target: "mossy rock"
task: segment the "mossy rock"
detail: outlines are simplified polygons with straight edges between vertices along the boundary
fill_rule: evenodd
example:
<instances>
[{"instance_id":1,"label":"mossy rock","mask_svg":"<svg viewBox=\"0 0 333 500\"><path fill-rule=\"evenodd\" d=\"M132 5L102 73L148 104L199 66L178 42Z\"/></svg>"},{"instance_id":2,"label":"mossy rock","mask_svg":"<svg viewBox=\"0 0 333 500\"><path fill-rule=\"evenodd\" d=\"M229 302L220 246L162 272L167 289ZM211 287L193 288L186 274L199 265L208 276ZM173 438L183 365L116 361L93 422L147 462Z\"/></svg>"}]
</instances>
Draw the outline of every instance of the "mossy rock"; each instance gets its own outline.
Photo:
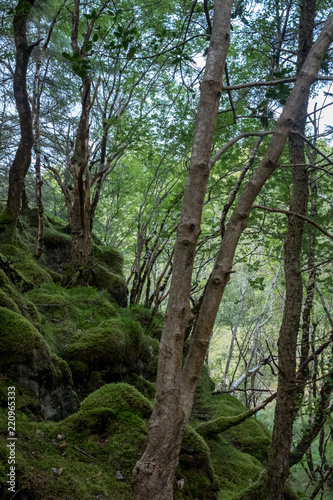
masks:
<instances>
[{"instance_id":1,"label":"mossy rock","mask_svg":"<svg viewBox=\"0 0 333 500\"><path fill-rule=\"evenodd\" d=\"M89 369L88 364L78 360L74 360L69 362L69 367L71 371L74 383L86 383L87 380L89 376Z\"/></svg>"},{"instance_id":2,"label":"mossy rock","mask_svg":"<svg viewBox=\"0 0 333 500\"><path fill-rule=\"evenodd\" d=\"M109 270L113 273L118 275L123 276L123 270L124 260L123 256L121 252L115 248L110 246L97 246L97 244L94 248L94 255L95 261L106 265Z\"/></svg>"},{"instance_id":3,"label":"mossy rock","mask_svg":"<svg viewBox=\"0 0 333 500\"><path fill-rule=\"evenodd\" d=\"M22 363L27 360L31 350L46 349L45 343L43 338L40 334L29 321L16 312L0 306L0 369L4 370L13 364Z\"/></svg>"},{"instance_id":4,"label":"mossy rock","mask_svg":"<svg viewBox=\"0 0 333 500\"><path fill-rule=\"evenodd\" d=\"M5 208L1 211L0 216L0 242L2 243L6 243L10 242L13 238L15 233L16 219L10 212L7 208Z\"/></svg>"},{"instance_id":5,"label":"mossy rock","mask_svg":"<svg viewBox=\"0 0 333 500\"><path fill-rule=\"evenodd\" d=\"M134 373L132 374L131 374L128 380L128 383L138 389L140 393L141 393L150 400L154 400L156 389L156 383L152 382L151 382L142 376L138 376L138 375Z\"/></svg>"},{"instance_id":6,"label":"mossy rock","mask_svg":"<svg viewBox=\"0 0 333 500\"><path fill-rule=\"evenodd\" d=\"M266 466L271 440L271 433L264 425L253 417L250 417L240 424L227 430L224 434L236 448L257 458L262 463ZM248 408L243 405L237 398L229 394L223 394L219 396L213 396L219 399L219 416L233 417L239 415L248 411Z\"/></svg>"},{"instance_id":7,"label":"mossy rock","mask_svg":"<svg viewBox=\"0 0 333 500\"><path fill-rule=\"evenodd\" d=\"M20 311L16 303L4 290L0 289L0 307L3 307L11 310L19 314L21 312Z\"/></svg>"},{"instance_id":8,"label":"mossy rock","mask_svg":"<svg viewBox=\"0 0 333 500\"><path fill-rule=\"evenodd\" d=\"M54 215L47 213L48 214L44 214L44 223L46 228L54 228L59 231L68 234L70 234L70 226L62 219Z\"/></svg>"},{"instance_id":9,"label":"mossy rock","mask_svg":"<svg viewBox=\"0 0 333 500\"><path fill-rule=\"evenodd\" d=\"M50 227L46 228L45 227L44 236L44 243L48 248L53 249L59 248L70 247L71 245L71 236L54 228Z\"/></svg>"},{"instance_id":10,"label":"mossy rock","mask_svg":"<svg viewBox=\"0 0 333 500\"><path fill-rule=\"evenodd\" d=\"M34 258L27 250L14 245L5 244L1 246L1 252L6 256L11 258L8 264L10 266L12 273L12 279L17 287L21 289L23 292L33 288L43 283L52 282L52 278L45 268L38 262Z\"/></svg>"},{"instance_id":11,"label":"mossy rock","mask_svg":"<svg viewBox=\"0 0 333 500\"><path fill-rule=\"evenodd\" d=\"M0 269L0 306L5 307L13 311L13 312L20 313L34 325L39 330L41 330L41 318L36 308L33 303L25 299L12 284L7 276L4 271Z\"/></svg>"},{"instance_id":12,"label":"mossy rock","mask_svg":"<svg viewBox=\"0 0 333 500\"><path fill-rule=\"evenodd\" d=\"M110 295L119 306L123 307L127 307L127 290L126 281L122 274L116 274L112 272L104 265L98 263L93 267L93 272L92 285L101 290L107 290Z\"/></svg>"},{"instance_id":13,"label":"mossy rock","mask_svg":"<svg viewBox=\"0 0 333 500\"><path fill-rule=\"evenodd\" d=\"M148 363L152 357L150 346L150 339L142 333L142 329L139 324L127 318L118 317L103 322L98 326L81 333L77 336L78 338L63 351L63 357L69 361L80 361L86 363L90 369L100 371L104 370L111 373L119 373L126 368L132 371L136 371L144 368L144 363Z\"/></svg>"},{"instance_id":14,"label":"mossy rock","mask_svg":"<svg viewBox=\"0 0 333 500\"><path fill-rule=\"evenodd\" d=\"M9 373L18 379L22 386L26 387L41 404L41 412L45 418L52 418L57 419L62 418L72 411L76 411L78 404L72 389L71 373L66 362L50 352L49 348L41 334L28 320L15 312L0 306L0 370Z\"/></svg>"},{"instance_id":15,"label":"mossy rock","mask_svg":"<svg viewBox=\"0 0 333 500\"><path fill-rule=\"evenodd\" d=\"M6 226L11 225L14 221L15 219L7 208L5 208L1 211L0 216L0 232L3 231Z\"/></svg>"},{"instance_id":16,"label":"mossy rock","mask_svg":"<svg viewBox=\"0 0 333 500\"><path fill-rule=\"evenodd\" d=\"M267 500L269 494L268 491L268 487L269 479L266 471L263 471L258 480L240 492L233 496L231 500ZM296 492L294 492L287 481L284 492L284 500L300 500ZM308 498L307 496L302 498Z\"/></svg>"},{"instance_id":17,"label":"mossy rock","mask_svg":"<svg viewBox=\"0 0 333 500\"><path fill-rule=\"evenodd\" d=\"M124 383L120 383L116 384L106 384L86 397L81 404L81 412L92 410L98 408L111 408L117 413L129 411L144 418L149 418L152 410L152 403L136 389L131 385Z\"/></svg>"},{"instance_id":18,"label":"mossy rock","mask_svg":"<svg viewBox=\"0 0 333 500\"><path fill-rule=\"evenodd\" d=\"M149 334L155 338L160 339L163 327L163 316L159 313L152 319L152 311L146 308L139 304L136 304L130 307L130 313L134 320L139 322Z\"/></svg>"},{"instance_id":19,"label":"mossy rock","mask_svg":"<svg viewBox=\"0 0 333 500\"><path fill-rule=\"evenodd\" d=\"M195 432L191 426L187 426L183 438L181 449L179 465L176 472L176 480L184 478L185 480L183 489L181 491L175 490L174 496L175 500L186 498L192 499L213 500L218 499L219 484L212 465L211 460L209 447L203 438Z\"/></svg>"}]
</instances>

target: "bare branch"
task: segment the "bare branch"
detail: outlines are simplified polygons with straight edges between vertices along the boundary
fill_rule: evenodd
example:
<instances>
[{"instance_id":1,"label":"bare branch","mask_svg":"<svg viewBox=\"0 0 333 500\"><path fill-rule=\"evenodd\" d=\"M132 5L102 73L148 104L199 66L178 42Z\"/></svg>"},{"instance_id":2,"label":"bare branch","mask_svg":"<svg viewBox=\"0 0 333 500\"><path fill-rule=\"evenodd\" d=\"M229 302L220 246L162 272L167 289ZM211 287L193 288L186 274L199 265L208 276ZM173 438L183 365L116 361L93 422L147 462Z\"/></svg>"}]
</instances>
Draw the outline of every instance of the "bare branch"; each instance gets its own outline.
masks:
<instances>
[{"instance_id":1,"label":"bare branch","mask_svg":"<svg viewBox=\"0 0 333 500\"><path fill-rule=\"evenodd\" d=\"M289 216L295 216L300 218L311 224L319 230L329 238L333 240L333 235L329 233L323 228L320 226L313 220L307 217L297 213L289 211L290 210L276 209L260 205L254 205L253 204L252 209L260 209L275 213L281 213L285 214Z\"/></svg>"}]
</instances>

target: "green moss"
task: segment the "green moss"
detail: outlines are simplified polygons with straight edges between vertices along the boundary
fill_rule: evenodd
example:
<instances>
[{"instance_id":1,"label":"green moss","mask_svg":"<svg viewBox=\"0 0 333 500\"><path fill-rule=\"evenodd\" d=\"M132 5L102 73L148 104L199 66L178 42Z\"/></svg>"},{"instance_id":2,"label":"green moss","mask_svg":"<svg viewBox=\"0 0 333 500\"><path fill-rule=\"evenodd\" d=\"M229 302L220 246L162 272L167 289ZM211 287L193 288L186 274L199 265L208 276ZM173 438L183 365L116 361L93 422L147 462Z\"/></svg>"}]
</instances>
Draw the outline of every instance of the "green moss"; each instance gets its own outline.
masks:
<instances>
[{"instance_id":1,"label":"green moss","mask_svg":"<svg viewBox=\"0 0 333 500\"><path fill-rule=\"evenodd\" d=\"M14 278L18 287L19 287L24 291L28 290L43 283L53 282L50 275L41 264L34 259L27 251L14 245L5 244L1 246L1 250L4 255L11 256L10 266L15 274Z\"/></svg>"},{"instance_id":2,"label":"green moss","mask_svg":"<svg viewBox=\"0 0 333 500\"><path fill-rule=\"evenodd\" d=\"M56 248L66 247L70 247L71 245L71 236L52 227L47 227L49 228L45 228L44 235L44 243L47 247L55 249Z\"/></svg>"},{"instance_id":3,"label":"green moss","mask_svg":"<svg viewBox=\"0 0 333 500\"><path fill-rule=\"evenodd\" d=\"M90 368L99 370L104 369L118 370L120 365L129 366L139 359L144 361L151 359L151 353L149 349L149 338L143 334L142 330L139 324L128 318L119 317L105 321L97 327L88 330L79 334L77 339L66 348L63 352L63 356L69 360L78 360L88 364Z\"/></svg>"},{"instance_id":4,"label":"green moss","mask_svg":"<svg viewBox=\"0 0 333 500\"><path fill-rule=\"evenodd\" d=\"M155 396L156 388L156 384L151 382L147 380L143 377L133 373L129 378L128 383L138 389L140 393L141 393L146 397L151 400L153 400Z\"/></svg>"},{"instance_id":5,"label":"green moss","mask_svg":"<svg viewBox=\"0 0 333 500\"><path fill-rule=\"evenodd\" d=\"M109 408L116 409L117 412L129 411L142 417L147 418L150 416L152 409L152 403L136 389L128 384L122 383L117 384L107 384L91 394L81 403L81 411L91 410L95 408Z\"/></svg>"},{"instance_id":6,"label":"green moss","mask_svg":"<svg viewBox=\"0 0 333 500\"><path fill-rule=\"evenodd\" d=\"M74 382L79 383L85 382L89 375L89 368L87 364L81 361L76 360L74 361L69 362L69 367L71 371Z\"/></svg>"},{"instance_id":7,"label":"green moss","mask_svg":"<svg viewBox=\"0 0 333 500\"><path fill-rule=\"evenodd\" d=\"M163 316L159 313L152 319L152 311L143 307L141 304L137 304L132 306L130 310L131 315L135 321L137 321L144 327L145 331L155 338L160 339L163 327Z\"/></svg>"},{"instance_id":8,"label":"green moss","mask_svg":"<svg viewBox=\"0 0 333 500\"><path fill-rule=\"evenodd\" d=\"M4 307L0 307L0 368L2 369L14 363L21 363L25 361L29 355L30 352L35 349L40 349L44 347L44 342L41 335L28 320L24 318L19 314Z\"/></svg>"},{"instance_id":9,"label":"green moss","mask_svg":"<svg viewBox=\"0 0 333 500\"><path fill-rule=\"evenodd\" d=\"M125 278L121 275L109 271L107 267L100 264L95 264L93 271L93 279L92 284L100 290L107 290L116 303L120 305L126 305L126 289L127 291Z\"/></svg>"},{"instance_id":10,"label":"green moss","mask_svg":"<svg viewBox=\"0 0 333 500\"><path fill-rule=\"evenodd\" d=\"M38 400L31 395L31 393L16 380L9 380L0 378L0 398L1 406L6 407L8 398L8 387L14 384L15 388L15 402L16 412L20 413L24 413L26 420L27 418L37 420L41 418L40 407ZM3 423L0 418L0 427L2 428L7 427L7 415L3 414L4 418Z\"/></svg>"},{"instance_id":11,"label":"green moss","mask_svg":"<svg viewBox=\"0 0 333 500\"><path fill-rule=\"evenodd\" d=\"M56 228L56 229L69 234L69 227L64 220L54 215L49 214L45 214L44 217L45 227L50 228Z\"/></svg>"},{"instance_id":12,"label":"green moss","mask_svg":"<svg viewBox=\"0 0 333 500\"><path fill-rule=\"evenodd\" d=\"M41 319L36 308L33 303L30 302L23 297L13 285L3 270L0 270L0 306L5 307L17 313L20 313L27 319L39 330L41 330Z\"/></svg>"},{"instance_id":13,"label":"green moss","mask_svg":"<svg viewBox=\"0 0 333 500\"><path fill-rule=\"evenodd\" d=\"M228 439L221 436L216 436L215 438L207 441L211 452L212 462L220 484L221 498L228 500L232 499L234 494L248 487L256 481L263 469L262 465L257 459L250 455L239 450L232 446Z\"/></svg>"},{"instance_id":14,"label":"green moss","mask_svg":"<svg viewBox=\"0 0 333 500\"><path fill-rule=\"evenodd\" d=\"M191 426L187 426L183 437L179 465L176 472L176 479L185 478L184 488L180 491L176 490L174 496L176 500L184 498L208 500L217 498L217 493L219 488L217 479L212 466L209 447L203 438L197 434Z\"/></svg>"},{"instance_id":15,"label":"green moss","mask_svg":"<svg viewBox=\"0 0 333 500\"><path fill-rule=\"evenodd\" d=\"M16 303L15 302L4 290L0 289L0 306L11 310L19 314L21 312L20 311Z\"/></svg>"},{"instance_id":16,"label":"green moss","mask_svg":"<svg viewBox=\"0 0 333 500\"><path fill-rule=\"evenodd\" d=\"M16 220L16 219L6 207L0 214L0 232L1 242L6 243L10 242L15 232Z\"/></svg>"},{"instance_id":17,"label":"green moss","mask_svg":"<svg viewBox=\"0 0 333 500\"><path fill-rule=\"evenodd\" d=\"M107 268L113 273L118 275L123 276L123 267L124 261L122 253L116 249L110 246L95 246L94 249L95 261L104 264L106 264Z\"/></svg>"},{"instance_id":18,"label":"green moss","mask_svg":"<svg viewBox=\"0 0 333 500\"><path fill-rule=\"evenodd\" d=\"M266 464L271 440L271 434L268 429L253 417L246 420L240 425L234 427L226 431L227 432L223 434L228 437L231 443L239 449L254 456L255 457L264 464ZM248 410L237 398L228 394L224 394L222 395L214 396L218 402L220 416L236 417L238 415L245 414Z\"/></svg>"},{"instance_id":19,"label":"green moss","mask_svg":"<svg viewBox=\"0 0 333 500\"><path fill-rule=\"evenodd\" d=\"M105 383L99 371L93 371L90 375L86 385L86 394L88 394L98 389L104 385Z\"/></svg>"},{"instance_id":20,"label":"green moss","mask_svg":"<svg viewBox=\"0 0 333 500\"><path fill-rule=\"evenodd\" d=\"M258 480L246 488L234 495L230 500L267 500L269 494L268 491L268 487L269 479L267 475L266 471L263 471L259 477ZM287 482L284 493L284 500L298 500L299 496L295 493Z\"/></svg>"}]
</instances>

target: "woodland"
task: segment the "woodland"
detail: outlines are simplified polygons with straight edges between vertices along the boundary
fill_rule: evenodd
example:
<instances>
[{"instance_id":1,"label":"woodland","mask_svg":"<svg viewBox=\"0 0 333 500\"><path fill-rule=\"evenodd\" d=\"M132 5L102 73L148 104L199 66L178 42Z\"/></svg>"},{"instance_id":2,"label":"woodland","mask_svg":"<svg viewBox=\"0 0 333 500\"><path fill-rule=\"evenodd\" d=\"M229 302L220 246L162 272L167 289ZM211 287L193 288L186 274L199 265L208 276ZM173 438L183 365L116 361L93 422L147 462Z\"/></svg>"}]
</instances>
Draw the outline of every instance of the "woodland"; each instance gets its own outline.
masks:
<instances>
[{"instance_id":1,"label":"woodland","mask_svg":"<svg viewBox=\"0 0 333 500\"><path fill-rule=\"evenodd\" d=\"M2 0L0 11L0 498L22 500L333 500L333 276L333 143L333 7L327 0Z\"/></svg>"}]
</instances>

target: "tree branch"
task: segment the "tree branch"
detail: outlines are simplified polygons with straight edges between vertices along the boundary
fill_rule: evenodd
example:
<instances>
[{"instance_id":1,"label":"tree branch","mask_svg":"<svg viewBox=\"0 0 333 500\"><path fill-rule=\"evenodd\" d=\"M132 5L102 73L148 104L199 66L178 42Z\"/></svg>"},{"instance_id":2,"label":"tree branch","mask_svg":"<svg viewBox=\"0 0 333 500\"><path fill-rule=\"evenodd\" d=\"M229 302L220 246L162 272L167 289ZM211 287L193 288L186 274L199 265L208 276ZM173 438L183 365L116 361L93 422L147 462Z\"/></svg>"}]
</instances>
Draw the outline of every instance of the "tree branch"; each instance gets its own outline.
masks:
<instances>
[{"instance_id":1,"label":"tree branch","mask_svg":"<svg viewBox=\"0 0 333 500\"><path fill-rule=\"evenodd\" d=\"M232 146L241 139L249 137L264 137L264 136L273 134L275 132L272 130L268 131L248 132L243 133L227 142L214 156L210 161L210 169L222 155L223 154Z\"/></svg>"},{"instance_id":2,"label":"tree branch","mask_svg":"<svg viewBox=\"0 0 333 500\"><path fill-rule=\"evenodd\" d=\"M290 210L276 209L260 205L254 205L253 204L252 209L260 209L275 213L281 213L285 214L289 216L295 216L300 218L311 224L319 230L329 238L333 240L333 235L329 233L315 222L311 219L307 217L297 213L289 211Z\"/></svg>"},{"instance_id":3,"label":"tree branch","mask_svg":"<svg viewBox=\"0 0 333 500\"><path fill-rule=\"evenodd\" d=\"M229 86L223 86L222 89L224 91L235 90L239 90L239 89L256 87L265 86L271 86L280 84L285 83L290 83L295 82L297 78L295 77L291 77L289 78L281 79L269 81L253 82L235 85ZM333 81L333 77L327 76L328 77L320 76L319 76L315 79L318 81Z\"/></svg>"}]
</instances>

